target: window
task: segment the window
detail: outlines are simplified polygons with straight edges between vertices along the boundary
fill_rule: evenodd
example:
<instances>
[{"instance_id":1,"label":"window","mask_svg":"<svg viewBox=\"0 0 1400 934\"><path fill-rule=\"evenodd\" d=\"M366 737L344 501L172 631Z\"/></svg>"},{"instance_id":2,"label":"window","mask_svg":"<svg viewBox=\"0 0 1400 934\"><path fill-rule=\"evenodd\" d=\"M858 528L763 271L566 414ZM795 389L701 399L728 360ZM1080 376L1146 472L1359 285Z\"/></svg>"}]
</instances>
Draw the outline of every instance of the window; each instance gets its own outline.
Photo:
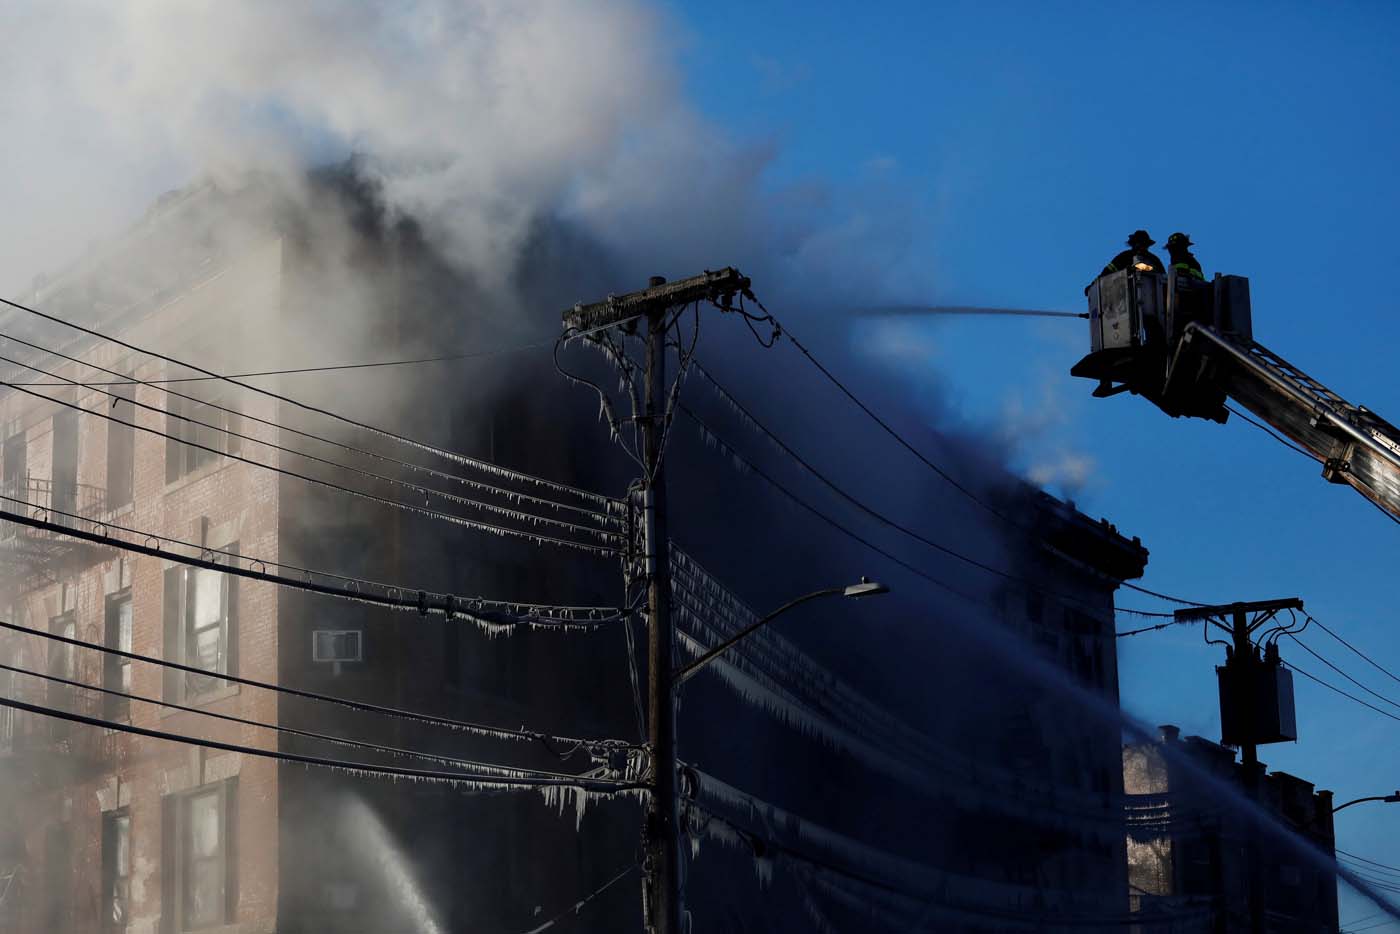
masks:
<instances>
[{"instance_id":1,"label":"window","mask_svg":"<svg viewBox=\"0 0 1400 934\"><path fill-rule=\"evenodd\" d=\"M132 652L132 606L130 590L107 597L105 619L105 643L107 647L126 652ZM110 690L131 693L131 659L109 654L104 658L104 687ZM128 716L130 703L128 698L104 694L105 714L108 719L124 720Z\"/></svg>"},{"instance_id":2,"label":"window","mask_svg":"<svg viewBox=\"0 0 1400 934\"><path fill-rule=\"evenodd\" d=\"M107 424L106 504L109 509L117 509L132 503L134 479L135 407L130 399L116 398L112 404L111 419Z\"/></svg>"},{"instance_id":3,"label":"window","mask_svg":"<svg viewBox=\"0 0 1400 934\"><path fill-rule=\"evenodd\" d=\"M3 494L8 497L25 498L24 485L27 473L27 441L23 432L11 436L4 441L0 456L3 460Z\"/></svg>"},{"instance_id":4,"label":"window","mask_svg":"<svg viewBox=\"0 0 1400 934\"><path fill-rule=\"evenodd\" d=\"M164 855L162 895L165 909L174 920L174 930L193 931L231 923L237 894L234 873L233 830L236 826L236 778L176 797L166 799L163 850Z\"/></svg>"},{"instance_id":5,"label":"window","mask_svg":"<svg viewBox=\"0 0 1400 934\"><path fill-rule=\"evenodd\" d=\"M240 418L236 413L217 408L218 402L202 402L168 394L167 408L166 481L172 482L217 460L220 454L237 452L239 439L228 433L239 430Z\"/></svg>"},{"instance_id":6,"label":"window","mask_svg":"<svg viewBox=\"0 0 1400 934\"><path fill-rule=\"evenodd\" d=\"M75 649L73 645L51 640L48 646L48 675L74 681L77 675ZM48 685L48 706L67 711L72 708L74 699L74 687L51 680ZM69 612L50 620L50 633L70 640L75 638L75 623L73 614ZM66 737L69 733L70 721L55 718L51 722L53 737L58 738Z\"/></svg>"},{"instance_id":7,"label":"window","mask_svg":"<svg viewBox=\"0 0 1400 934\"><path fill-rule=\"evenodd\" d=\"M57 413L53 419L52 446L52 507L58 515L53 518L62 524L77 512L79 439L77 411L69 409Z\"/></svg>"},{"instance_id":8,"label":"window","mask_svg":"<svg viewBox=\"0 0 1400 934\"><path fill-rule=\"evenodd\" d=\"M104 814L102 836L102 931L107 934L126 931L129 914L131 861L130 842L130 818L126 810Z\"/></svg>"},{"instance_id":9,"label":"window","mask_svg":"<svg viewBox=\"0 0 1400 934\"><path fill-rule=\"evenodd\" d=\"M226 683L215 675L237 673L236 653L237 587L235 578L223 572L200 568L170 568L165 573L164 608L165 656L211 674L201 675L166 670L166 699L195 698L221 689ZM235 543L223 550L237 553Z\"/></svg>"}]
</instances>

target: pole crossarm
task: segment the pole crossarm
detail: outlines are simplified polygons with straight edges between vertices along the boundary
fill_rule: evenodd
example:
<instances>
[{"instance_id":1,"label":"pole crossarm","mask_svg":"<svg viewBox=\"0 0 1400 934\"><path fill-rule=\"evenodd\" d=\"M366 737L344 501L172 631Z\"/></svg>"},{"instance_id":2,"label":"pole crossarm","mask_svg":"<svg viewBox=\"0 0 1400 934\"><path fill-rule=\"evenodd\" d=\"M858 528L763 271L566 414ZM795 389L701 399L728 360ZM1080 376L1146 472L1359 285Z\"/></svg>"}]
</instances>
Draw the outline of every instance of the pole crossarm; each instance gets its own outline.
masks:
<instances>
[{"instance_id":1,"label":"pole crossarm","mask_svg":"<svg viewBox=\"0 0 1400 934\"><path fill-rule=\"evenodd\" d=\"M586 304L578 304L562 313L564 325L568 329L588 330L617 324L672 307L698 301L725 299L724 304L750 288L750 280L733 267L725 267L716 271L706 271L699 275L660 284Z\"/></svg>"},{"instance_id":2,"label":"pole crossarm","mask_svg":"<svg viewBox=\"0 0 1400 934\"><path fill-rule=\"evenodd\" d=\"M1248 628L1252 631L1274 617L1277 613L1287 610L1303 611L1303 602L1299 597L1272 600L1244 602L1226 604L1188 607L1174 611L1173 616L1177 623L1203 621L1219 625L1228 630L1232 628L1220 621L1238 614L1258 614Z\"/></svg>"}]
</instances>

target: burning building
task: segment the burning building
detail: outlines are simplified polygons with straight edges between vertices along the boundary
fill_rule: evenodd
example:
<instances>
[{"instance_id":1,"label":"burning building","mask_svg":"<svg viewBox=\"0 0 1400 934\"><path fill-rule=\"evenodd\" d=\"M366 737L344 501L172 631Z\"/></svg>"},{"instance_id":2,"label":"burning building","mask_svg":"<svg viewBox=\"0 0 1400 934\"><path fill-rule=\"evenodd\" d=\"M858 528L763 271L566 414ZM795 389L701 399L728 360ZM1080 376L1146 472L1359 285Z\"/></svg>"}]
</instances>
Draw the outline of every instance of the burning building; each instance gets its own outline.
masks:
<instances>
[{"instance_id":1,"label":"burning building","mask_svg":"<svg viewBox=\"0 0 1400 934\"><path fill-rule=\"evenodd\" d=\"M491 780L564 774L623 785L639 735L633 631L605 611L631 605L617 569L618 503L630 477L577 388L496 357L424 364L391 384L250 375L265 392L249 392L174 362L192 360L220 372L265 373L334 357L436 357L446 348L519 344L529 319L440 259L410 222L389 223L352 173L326 173L295 199L264 180L235 190L207 184L166 198L129 236L38 289L28 304L103 334L79 334L15 310L2 322L11 375L1 398L5 607L0 695L17 702L0 720L7 791L0 816L0 915L9 931L364 931L531 930L595 891L579 923L600 932L639 929L636 797L493 785ZM971 559L918 553L892 568L714 458L742 452L717 434L678 431L670 450L676 468L675 593L680 650L694 656L791 594L874 562L901 580L876 617L826 609L795 630L765 631L686 686L680 725L690 866L685 891L695 930L909 929L916 923L940 930L1066 929L1127 914L1113 591L1145 568L1141 544L987 467L984 485L1016 523L1003 526L923 478L890 487L903 516L937 516ZM561 308L563 290L606 292L610 268L564 231L537 235L511 288L518 306ZM436 443L385 460L383 425L398 439L431 438ZM448 449L469 454L423 474L423 456ZM415 785L401 769L463 776ZM327 420L353 399L360 422Z\"/></svg>"}]
</instances>

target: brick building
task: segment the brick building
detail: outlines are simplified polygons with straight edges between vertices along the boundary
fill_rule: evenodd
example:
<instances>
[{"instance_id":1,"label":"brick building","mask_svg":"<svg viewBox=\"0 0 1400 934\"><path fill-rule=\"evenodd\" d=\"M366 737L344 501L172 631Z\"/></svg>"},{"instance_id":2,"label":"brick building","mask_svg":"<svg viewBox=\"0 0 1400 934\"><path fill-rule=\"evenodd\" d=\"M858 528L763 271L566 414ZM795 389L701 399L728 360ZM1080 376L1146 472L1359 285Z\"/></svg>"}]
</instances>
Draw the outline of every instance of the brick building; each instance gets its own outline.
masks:
<instances>
[{"instance_id":1,"label":"brick building","mask_svg":"<svg viewBox=\"0 0 1400 934\"><path fill-rule=\"evenodd\" d=\"M975 509L950 518L962 537L983 536L1016 570L1016 581L951 572L977 594L974 603L894 596L882 641L851 645L837 626L793 637L768 632L688 686L681 727L683 758L847 843L888 851L944 894L933 904L938 930L980 930L1009 916L1017 928L1126 911L1112 593L1145 567L1141 544L1055 500L1020 490L1011 503L1035 527L988 532ZM600 802L575 817L535 793L481 796L442 786L393 784L226 751L205 750L6 709L0 721L0 928L8 932L221 932L528 930L634 860L640 816L633 801ZM361 714L225 681L226 674L488 724L527 724L571 736L636 737L626 649L617 629L568 638L547 634L487 638L474 629L316 596L11 523L1 523L6 622L186 664L207 673L177 674L11 630L0 634L0 664L217 713L433 753L580 772L588 761ZM156 385L36 388L17 376L0 395L4 508L99 530L121 526L223 552L427 589L574 605L618 605L617 561L554 551L380 506L266 468L345 479L291 451L324 449L264 424L308 428L366 448L374 439L266 397L193 382L188 394L236 413L167 395ZM314 211L263 183L235 191L205 185L164 199L130 235L31 296L47 312L224 372L510 343L513 319L490 313L490 296L444 267L408 225L390 226L334 176L317 182ZM493 361L418 371L393 383L268 381L263 384L340 411L349 392L368 421L590 490L624 490L629 468L605 457L593 400L557 379L524 381ZM742 626L748 605L775 605L816 579L841 579L868 559L776 512L770 490L732 487L697 438L676 436L676 539L685 549L677 625L692 650ZM822 889L820 907L789 878L770 889L738 884L731 858L700 847L687 882L697 930L807 930L813 913L860 918L880 906L899 928L907 919L867 893ZM1 671L0 694L77 714L247 747L369 761L369 753ZM585 247L556 232L532 240L516 287L524 303L557 309L561 279L580 296L607 292L606 265L574 260ZM0 317L0 332L147 381L189 376L177 366L13 314ZM579 928L609 932L639 929L635 880L590 907ZM98 380L89 367L13 346L6 355L79 382ZM237 431L245 439L180 421L181 414ZM753 563L757 546L779 548L783 561ZM737 529L749 530L750 548L731 548ZM962 628L935 626L942 614L956 614Z\"/></svg>"},{"instance_id":2,"label":"brick building","mask_svg":"<svg viewBox=\"0 0 1400 934\"><path fill-rule=\"evenodd\" d=\"M1145 931L1252 931L1249 903L1251 839L1263 855L1259 871L1266 930L1291 934L1326 934L1339 930L1336 876L1330 865L1335 859L1332 792L1315 790L1312 783L1283 772L1262 772L1259 799L1263 808L1318 852L1315 860L1260 833L1230 800L1230 788L1243 795L1245 770L1232 749L1196 736L1181 738L1176 727L1163 725L1158 741L1127 744L1123 754L1125 792L1128 797L1128 860L1131 901ZM1195 915L1195 923L1171 926L1169 918L1185 913Z\"/></svg>"}]
</instances>

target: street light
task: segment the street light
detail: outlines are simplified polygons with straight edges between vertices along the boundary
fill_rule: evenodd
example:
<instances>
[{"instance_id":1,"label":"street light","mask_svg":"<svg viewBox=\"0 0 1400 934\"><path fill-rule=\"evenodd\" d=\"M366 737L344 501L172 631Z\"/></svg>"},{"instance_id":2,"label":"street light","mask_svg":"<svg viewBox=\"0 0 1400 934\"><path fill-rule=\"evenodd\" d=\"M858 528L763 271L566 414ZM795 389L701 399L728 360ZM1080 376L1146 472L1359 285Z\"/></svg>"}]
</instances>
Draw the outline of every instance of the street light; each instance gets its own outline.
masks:
<instances>
[{"instance_id":1,"label":"street light","mask_svg":"<svg viewBox=\"0 0 1400 934\"><path fill-rule=\"evenodd\" d=\"M832 596L859 598L889 593L889 587L862 577L859 582L846 586L819 590L794 599L753 623L719 645L711 649L692 662L676 670L673 676L673 690L678 690L681 685L706 664L760 628L794 607L814 599Z\"/></svg>"},{"instance_id":2,"label":"street light","mask_svg":"<svg viewBox=\"0 0 1400 934\"><path fill-rule=\"evenodd\" d=\"M1389 795L1379 796L1372 796L1355 799L1338 806L1333 809L1333 815L1341 810L1356 804L1373 801L1380 801L1388 803L1400 802L1400 789L1394 793Z\"/></svg>"}]
</instances>

